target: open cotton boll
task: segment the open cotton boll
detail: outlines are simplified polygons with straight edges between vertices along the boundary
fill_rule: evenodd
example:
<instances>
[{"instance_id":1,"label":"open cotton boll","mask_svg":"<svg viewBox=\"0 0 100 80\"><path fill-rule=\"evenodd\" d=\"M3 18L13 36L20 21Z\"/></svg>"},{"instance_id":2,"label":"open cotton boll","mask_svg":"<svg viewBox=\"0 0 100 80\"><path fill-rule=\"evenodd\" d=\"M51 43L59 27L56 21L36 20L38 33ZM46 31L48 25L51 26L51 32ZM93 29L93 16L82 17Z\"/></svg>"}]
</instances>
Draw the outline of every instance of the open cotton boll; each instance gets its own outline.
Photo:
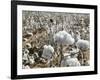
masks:
<instances>
[{"instance_id":1,"label":"open cotton boll","mask_svg":"<svg viewBox=\"0 0 100 80\"><path fill-rule=\"evenodd\" d=\"M67 66L65 61L67 60L65 59L70 59L71 57L69 53L64 53L64 57L61 62L61 67L66 67Z\"/></svg>"},{"instance_id":2,"label":"open cotton boll","mask_svg":"<svg viewBox=\"0 0 100 80\"><path fill-rule=\"evenodd\" d=\"M77 58L70 58L66 60L65 63L69 66L80 66L80 63Z\"/></svg>"},{"instance_id":3,"label":"open cotton boll","mask_svg":"<svg viewBox=\"0 0 100 80\"><path fill-rule=\"evenodd\" d=\"M64 31L60 31L54 35L54 41L58 43L59 44L68 45L72 45L74 42L75 41L73 37L72 39L72 36L70 34L63 30Z\"/></svg>"},{"instance_id":4,"label":"open cotton boll","mask_svg":"<svg viewBox=\"0 0 100 80\"><path fill-rule=\"evenodd\" d=\"M62 65L64 67L69 66L67 67L76 66L80 66L80 63L77 58L71 58L69 57L65 60L63 60Z\"/></svg>"},{"instance_id":5,"label":"open cotton boll","mask_svg":"<svg viewBox=\"0 0 100 80\"><path fill-rule=\"evenodd\" d=\"M61 63L62 68L63 67L65 67L70 66L68 67L75 66L80 66L80 63L77 58L73 57L73 59L69 53L65 53L65 55Z\"/></svg>"},{"instance_id":6,"label":"open cotton boll","mask_svg":"<svg viewBox=\"0 0 100 80\"><path fill-rule=\"evenodd\" d=\"M46 58L46 59L50 60L54 52L54 48L50 45L46 46L48 45L44 45L44 47L42 57Z\"/></svg>"},{"instance_id":7,"label":"open cotton boll","mask_svg":"<svg viewBox=\"0 0 100 80\"><path fill-rule=\"evenodd\" d=\"M67 41L67 44L71 45L74 44L75 40L73 39L75 38L69 37Z\"/></svg>"},{"instance_id":8,"label":"open cotton boll","mask_svg":"<svg viewBox=\"0 0 100 80\"><path fill-rule=\"evenodd\" d=\"M81 40L81 39L77 41L76 46L80 49L85 50L89 49L89 41L85 40Z\"/></svg>"}]
</instances>

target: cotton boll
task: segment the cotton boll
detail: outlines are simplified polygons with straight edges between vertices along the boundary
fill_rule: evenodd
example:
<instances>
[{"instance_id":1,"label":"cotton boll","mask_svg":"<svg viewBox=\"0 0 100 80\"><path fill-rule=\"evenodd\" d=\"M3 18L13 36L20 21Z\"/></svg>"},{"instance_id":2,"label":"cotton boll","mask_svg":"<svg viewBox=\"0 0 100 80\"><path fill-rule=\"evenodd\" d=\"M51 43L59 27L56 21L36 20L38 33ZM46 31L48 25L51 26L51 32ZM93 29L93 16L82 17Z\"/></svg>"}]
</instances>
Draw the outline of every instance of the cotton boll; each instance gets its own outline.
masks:
<instances>
[{"instance_id":1,"label":"cotton boll","mask_svg":"<svg viewBox=\"0 0 100 80\"><path fill-rule=\"evenodd\" d=\"M63 30L64 31L60 31L54 35L54 41L58 43L59 44L68 45L72 45L74 42L74 38L72 38L72 36L70 34Z\"/></svg>"},{"instance_id":2,"label":"cotton boll","mask_svg":"<svg viewBox=\"0 0 100 80\"><path fill-rule=\"evenodd\" d=\"M80 39L80 40L77 41L76 45L79 49L84 50L90 49L89 48L89 41Z\"/></svg>"},{"instance_id":3,"label":"cotton boll","mask_svg":"<svg viewBox=\"0 0 100 80\"><path fill-rule=\"evenodd\" d=\"M67 60L65 59L70 59L71 57L69 53L64 53L64 57L61 62L61 67L65 67L66 65L65 61Z\"/></svg>"},{"instance_id":4,"label":"cotton boll","mask_svg":"<svg viewBox=\"0 0 100 80\"><path fill-rule=\"evenodd\" d=\"M70 45L74 44L75 41L74 38L70 37L68 41L69 46Z\"/></svg>"},{"instance_id":5,"label":"cotton boll","mask_svg":"<svg viewBox=\"0 0 100 80\"><path fill-rule=\"evenodd\" d=\"M29 60L30 64L34 64L35 60L34 62L34 56L32 55L33 56L29 56Z\"/></svg>"},{"instance_id":6,"label":"cotton boll","mask_svg":"<svg viewBox=\"0 0 100 80\"><path fill-rule=\"evenodd\" d=\"M80 66L80 61L79 63L78 59L73 57L73 59L70 55L71 54L66 53L69 55L66 56L64 56L64 58L61 63L61 66L65 67L70 66L68 67L75 66Z\"/></svg>"},{"instance_id":7,"label":"cotton boll","mask_svg":"<svg viewBox=\"0 0 100 80\"><path fill-rule=\"evenodd\" d=\"M65 44L72 45L74 42L74 38L72 38L72 36L68 33L65 31L63 31L64 38L62 39L64 39L63 43Z\"/></svg>"},{"instance_id":8,"label":"cotton boll","mask_svg":"<svg viewBox=\"0 0 100 80\"><path fill-rule=\"evenodd\" d=\"M54 52L54 48L50 45L46 46L48 45L44 45L44 47L42 57L46 58L46 59L50 60Z\"/></svg>"},{"instance_id":9,"label":"cotton boll","mask_svg":"<svg viewBox=\"0 0 100 80\"><path fill-rule=\"evenodd\" d=\"M69 66L80 66L80 63L77 58L71 58L66 60L66 64Z\"/></svg>"}]
</instances>

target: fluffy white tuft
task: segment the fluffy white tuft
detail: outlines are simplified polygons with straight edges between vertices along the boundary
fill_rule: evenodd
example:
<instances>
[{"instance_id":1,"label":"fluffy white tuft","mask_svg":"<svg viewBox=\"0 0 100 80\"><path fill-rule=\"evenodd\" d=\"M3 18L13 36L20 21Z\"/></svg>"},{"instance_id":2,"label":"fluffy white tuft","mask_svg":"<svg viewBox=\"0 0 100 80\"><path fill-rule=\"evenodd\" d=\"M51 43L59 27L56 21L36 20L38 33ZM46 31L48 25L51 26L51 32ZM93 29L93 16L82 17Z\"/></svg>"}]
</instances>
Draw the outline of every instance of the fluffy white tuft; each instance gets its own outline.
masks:
<instances>
[{"instance_id":1,"label":"fluffy white tuft","mask_svg":"<svg viewBox=\"0 0 100 80\"><path fill-rule=\"evenodd\" d=\"M54 52L54 48L50 45L44 45L44 47L42 57L43 57L49 60L49 58L50 60Z\"/></svg>"},{"instance_id":2,"label":"fluffy white tuft","mask_svg":"<svg viewBox=\"0 0 100 80\"><path fill-rule=\"evenodd\" d=\"M63 30L64 31L60 31L54 35L54 41L58 43L59 44L68 45L72 45L74 42L75 41L73 37L72 39L72 36L70 34Z\"/></svg>"},{"instance_id":3,"label":"fluffy white tuft","mask_svg":"<svg viewBox=\"0 0 100 80\"><path fill-rule=\"evenodd\" d=\"M89 48L89 41L85 40L81 40L81 39L77 41L76 45L79 49L86 50Z\"/></svg>"},{"instance_id":4,"label":"fluffy white tuft","mask_svg":"<svg viewBox=\"0 0 100 80\"><path fill-rule=\"evenodd\" d=\"M74 66L80 66L80 63L77 58L72 58L67 56L63 59L65 60L62 60L61 65L62 66L64 67L69 66L69 67Z\"/></svg>"}]
</instances>

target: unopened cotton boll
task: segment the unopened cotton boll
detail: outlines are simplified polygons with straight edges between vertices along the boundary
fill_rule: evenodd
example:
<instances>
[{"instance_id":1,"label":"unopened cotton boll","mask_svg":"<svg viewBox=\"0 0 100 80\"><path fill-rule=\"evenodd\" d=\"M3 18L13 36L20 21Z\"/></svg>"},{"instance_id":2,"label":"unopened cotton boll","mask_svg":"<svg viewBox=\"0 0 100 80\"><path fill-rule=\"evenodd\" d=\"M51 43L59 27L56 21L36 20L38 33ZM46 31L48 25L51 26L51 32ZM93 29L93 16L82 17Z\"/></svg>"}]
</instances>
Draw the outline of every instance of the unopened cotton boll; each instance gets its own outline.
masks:
<instances>
[{"instance_id":1,"label":"unopened cotton boll","mask_svg":"<svg viewBox=\"0 0 100 80\"><path fill-rule=\"evenodd\" d=\"M84 50L90 49L89 48L89 41L80 39L80 40L77 41L76 45L79 49Z\"/></svg>"}]
</instances>

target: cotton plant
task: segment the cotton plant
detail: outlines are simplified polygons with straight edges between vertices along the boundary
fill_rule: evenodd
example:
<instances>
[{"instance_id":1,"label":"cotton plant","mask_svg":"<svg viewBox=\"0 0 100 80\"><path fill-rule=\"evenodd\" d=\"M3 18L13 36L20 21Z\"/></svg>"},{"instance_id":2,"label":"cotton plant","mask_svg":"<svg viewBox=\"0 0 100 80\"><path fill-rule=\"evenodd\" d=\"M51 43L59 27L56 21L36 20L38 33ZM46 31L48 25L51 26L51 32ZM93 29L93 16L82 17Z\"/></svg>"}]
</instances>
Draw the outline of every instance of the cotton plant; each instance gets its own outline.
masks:
<instances>
[{"instance_id":1,"label":"cotton plant","mask_svg":"<svg viewBox=\"0 0 100 80\"><path fill-rule=\"evenodd\" d=\"M84 54L84 52L89 50L90 44L89 46L89 41L87 40L80 39L76 42L76 46L80 49L81 63L83 66L86 61L87 63L87 61L84 60L84 56L88 55L90 53ZM85 61L85 62L84 62L84 61Z\"/></svg>"},{"instance_id":2,"label":"cotton plant","mask_svg":"<svg viewBox=\"0 0 100 80\"><path fill-rule=\"evenodd\" d=\"M42 56L43 60L44 63L45 61L47 65L48 63L48 66L50 66L50 62L54 53L54 48L50 45L44 45L43 50Z\"/></svg>"},{"instance_id":3,"label":"cotton plant","mask_svg":"<svg viewBox=\"0 0 100 80\"><path fill-rule=\"evenodd\" d=\"M63 57L63 53L62 49L63 51L63 46L67 45L65 46L72 45L73 45L75 41L73 37L67 32L65 30L61 30L63 31L60 31L54 35L54 42L56 42L59 46L60 44L60 54L61 56L59 66L61 66L61 62Z\"/></svg>"}]
</instances>

